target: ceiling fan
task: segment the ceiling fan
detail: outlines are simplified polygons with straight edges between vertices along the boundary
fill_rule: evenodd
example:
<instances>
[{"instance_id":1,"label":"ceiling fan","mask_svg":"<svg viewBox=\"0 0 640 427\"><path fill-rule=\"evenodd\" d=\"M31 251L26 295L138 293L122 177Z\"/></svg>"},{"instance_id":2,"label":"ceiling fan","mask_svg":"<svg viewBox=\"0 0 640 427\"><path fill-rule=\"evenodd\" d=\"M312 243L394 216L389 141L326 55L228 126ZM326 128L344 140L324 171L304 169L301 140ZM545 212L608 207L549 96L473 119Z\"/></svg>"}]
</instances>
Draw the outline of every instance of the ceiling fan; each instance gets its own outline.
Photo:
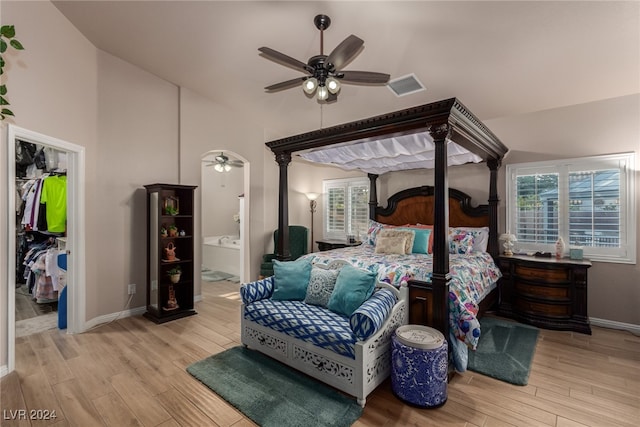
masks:
<instances>
[{"instance_id":1,"label":"ceiling fan","mask_svg":"<svg viewBox=\"0 0 640 427\"><path fill-rule=\"evenodd\" d=\"M275 92L295 87L302 83L302 88L307 95L312 96L317 90L317 98L319 102L331 102L337 100L337 95L340 90L341 83L373 85L382 85L388 82L391 75L377 72L359 71L345 71L341 69L354 59L363 49L364 41L353 34L344 39L329 55L324 55L323 31L329 27L331 22L329 17L321 14L314 17L314 23L320 32L320 54L313 56L305 63L267 47L262 47L258 49L266 58L299 71L307 73L309 75L264 87L267 92Z\"/></svg>"},{"instance_id":2,"label":"ceiling fan","mask_svg":"<svg viewBox=\"0 0 640 427\"><path fill-rule=\"evenodd\" d=\"M243 162L238 160L232 160L222 152L219 155L215 156L214 160L203 160L203 162L208 163L206 166L214 166L215 171L221 172L230 171L232 167L243 167Z\"/></svg>"}]
</instances>

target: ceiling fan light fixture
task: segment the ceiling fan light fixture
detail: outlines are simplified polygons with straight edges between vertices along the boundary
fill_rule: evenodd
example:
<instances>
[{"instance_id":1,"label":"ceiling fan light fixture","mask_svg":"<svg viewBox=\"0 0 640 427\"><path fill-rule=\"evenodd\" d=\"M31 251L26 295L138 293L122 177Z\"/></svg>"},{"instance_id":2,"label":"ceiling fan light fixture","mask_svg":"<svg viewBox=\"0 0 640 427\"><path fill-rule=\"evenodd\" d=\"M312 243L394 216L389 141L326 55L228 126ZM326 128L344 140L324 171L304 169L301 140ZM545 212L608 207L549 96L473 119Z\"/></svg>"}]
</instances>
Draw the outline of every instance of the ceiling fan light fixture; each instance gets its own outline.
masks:
<instances>
[{"instance_id":1,"label":"ceiling fan light fixture","mask_svg":"<svg viewBox=\"0 0 640 427\"><path fill-rule=\"evenodd\" d=\"M314 93L318 85L318 81L316 78L312 77L304 81L302 86L305 93L309 94L310 95Z\"/></svg>"},{"instance_id":2,"label":"ceiling fan light fixture","mask_svg":"<svg viewBox=\"0 0 640 427\"><path fill-rule=\"evenodd\" d=\"M329 77L326 81L326 86L329 92L333 94L336 94L340 89L340 85L339 81L335 78L333 77Z\"/></svg>"},{"instance_id":3,"label":"ceiling fan light fixture","mask_svg":"<svg viewBox=\"0 0 640 427\"><path fill-rule=\"evenodd\" d=\"M229 172L231 170L231 166L229 164L225 164L224 167L224 171Z\"/></svg>"},{"instance_id":4,"label":"ceiling fan light fixture","mask_svg":"<svg viewBox=\"0 0 640 427\"><path fill-rule=\"evenodd\" d=\"M323 101L327 99L329 94L329 92L326 86L324 85L322 85L318 87L318 89L317 96L318 100Z\"/></svg>"},{"instance_id":5,"label":"ceiling fan light fixture","mask_svg":"<svg viewBox=\"0 0 640 427\"><path fill-rule=\"evenodd\" d=\"M224 167L223 165L218 163L218 164L215 165L214 168L217 172L222 172L224 171Z\"/></svg>"}]
</instances>

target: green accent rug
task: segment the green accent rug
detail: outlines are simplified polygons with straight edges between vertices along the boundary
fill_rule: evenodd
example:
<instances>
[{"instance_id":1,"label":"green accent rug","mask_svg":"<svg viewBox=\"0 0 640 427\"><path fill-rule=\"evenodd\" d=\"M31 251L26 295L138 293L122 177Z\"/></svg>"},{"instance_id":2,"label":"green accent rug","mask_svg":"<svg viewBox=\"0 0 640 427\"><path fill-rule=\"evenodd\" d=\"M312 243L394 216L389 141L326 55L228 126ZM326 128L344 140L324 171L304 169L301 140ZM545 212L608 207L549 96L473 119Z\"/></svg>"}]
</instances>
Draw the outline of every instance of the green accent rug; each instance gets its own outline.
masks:
<instances>
[{"instance_id":1,"label":"green accent rug","mask_svg":"<svg viewBox=\"0 0 640 427\"><path fill-rule=\"evenodd\" d=\"M538 328L510 321L489 317L484 317L480 319L481 325L481 334L476 351L469 351L469 358L468 369L515 385L527 385L531 366L539 332Z\"/></svg>"},{"instance_id":2,"label":"green accent rug","mask_svg":"<svg viewBox=\"0 0 640 427\"><path fill-rule=\"evenodd\" d=\"M186 368L188 372L247 416L262 427L310 426L349 426L362 415L362 409L356 402L355 398L349 397L289 367L256 351L239 346L209 357Z\"/></svg>"}]
</instances>

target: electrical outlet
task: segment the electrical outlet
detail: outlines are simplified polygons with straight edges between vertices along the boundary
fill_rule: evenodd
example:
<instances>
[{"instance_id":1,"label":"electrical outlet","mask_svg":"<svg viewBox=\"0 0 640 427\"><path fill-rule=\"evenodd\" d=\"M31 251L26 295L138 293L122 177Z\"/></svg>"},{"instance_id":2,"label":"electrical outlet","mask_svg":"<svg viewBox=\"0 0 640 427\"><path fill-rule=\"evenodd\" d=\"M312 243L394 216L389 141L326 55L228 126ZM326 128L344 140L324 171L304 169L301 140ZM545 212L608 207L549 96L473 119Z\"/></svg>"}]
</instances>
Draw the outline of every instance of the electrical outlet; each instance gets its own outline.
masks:
<instances>
[{"instance_id":1,"label":"electrical outlet","mask_svg":"<svg viewBox=\"0 0 640 427\"><path fill-rule=\"evenodd\" d=\"M136 284L129 284L128 287L128 294L131 295L136 293Z\"/></svg>"}]
</instances>

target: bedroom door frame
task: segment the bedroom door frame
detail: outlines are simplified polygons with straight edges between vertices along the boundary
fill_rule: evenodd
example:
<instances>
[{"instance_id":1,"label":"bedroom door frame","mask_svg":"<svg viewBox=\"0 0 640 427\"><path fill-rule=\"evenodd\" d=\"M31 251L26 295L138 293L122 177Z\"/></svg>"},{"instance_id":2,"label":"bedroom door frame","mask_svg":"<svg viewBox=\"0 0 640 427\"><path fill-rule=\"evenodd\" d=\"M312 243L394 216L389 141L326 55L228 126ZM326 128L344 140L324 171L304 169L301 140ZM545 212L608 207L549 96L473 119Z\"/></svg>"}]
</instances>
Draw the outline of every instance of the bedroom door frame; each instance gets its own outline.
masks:
<instances>
[{"instance_id":1,"label":"bedroom door frame","mask_svg":"<svg viewBox=\"0 0 640 427\"><path fill-rule=\"evenodd\" d=\"M67 333L77 333L85 331L86 305L85 286L86 280L85 237L85 148L69 142L13 125L8 123L7 132L8 151L7 160L8 190L7 241L8 266L6 275L8 291L7 305L7 347L8 351L7 374L15 370L15 270L14 266L16 254L15 242L16 236L15 219L10 213L15 211L15 179L16 175L15 164L15 139L48 146L67 153L67 253L69 254L67 276Z\"/></svg>"}]
</instances>

